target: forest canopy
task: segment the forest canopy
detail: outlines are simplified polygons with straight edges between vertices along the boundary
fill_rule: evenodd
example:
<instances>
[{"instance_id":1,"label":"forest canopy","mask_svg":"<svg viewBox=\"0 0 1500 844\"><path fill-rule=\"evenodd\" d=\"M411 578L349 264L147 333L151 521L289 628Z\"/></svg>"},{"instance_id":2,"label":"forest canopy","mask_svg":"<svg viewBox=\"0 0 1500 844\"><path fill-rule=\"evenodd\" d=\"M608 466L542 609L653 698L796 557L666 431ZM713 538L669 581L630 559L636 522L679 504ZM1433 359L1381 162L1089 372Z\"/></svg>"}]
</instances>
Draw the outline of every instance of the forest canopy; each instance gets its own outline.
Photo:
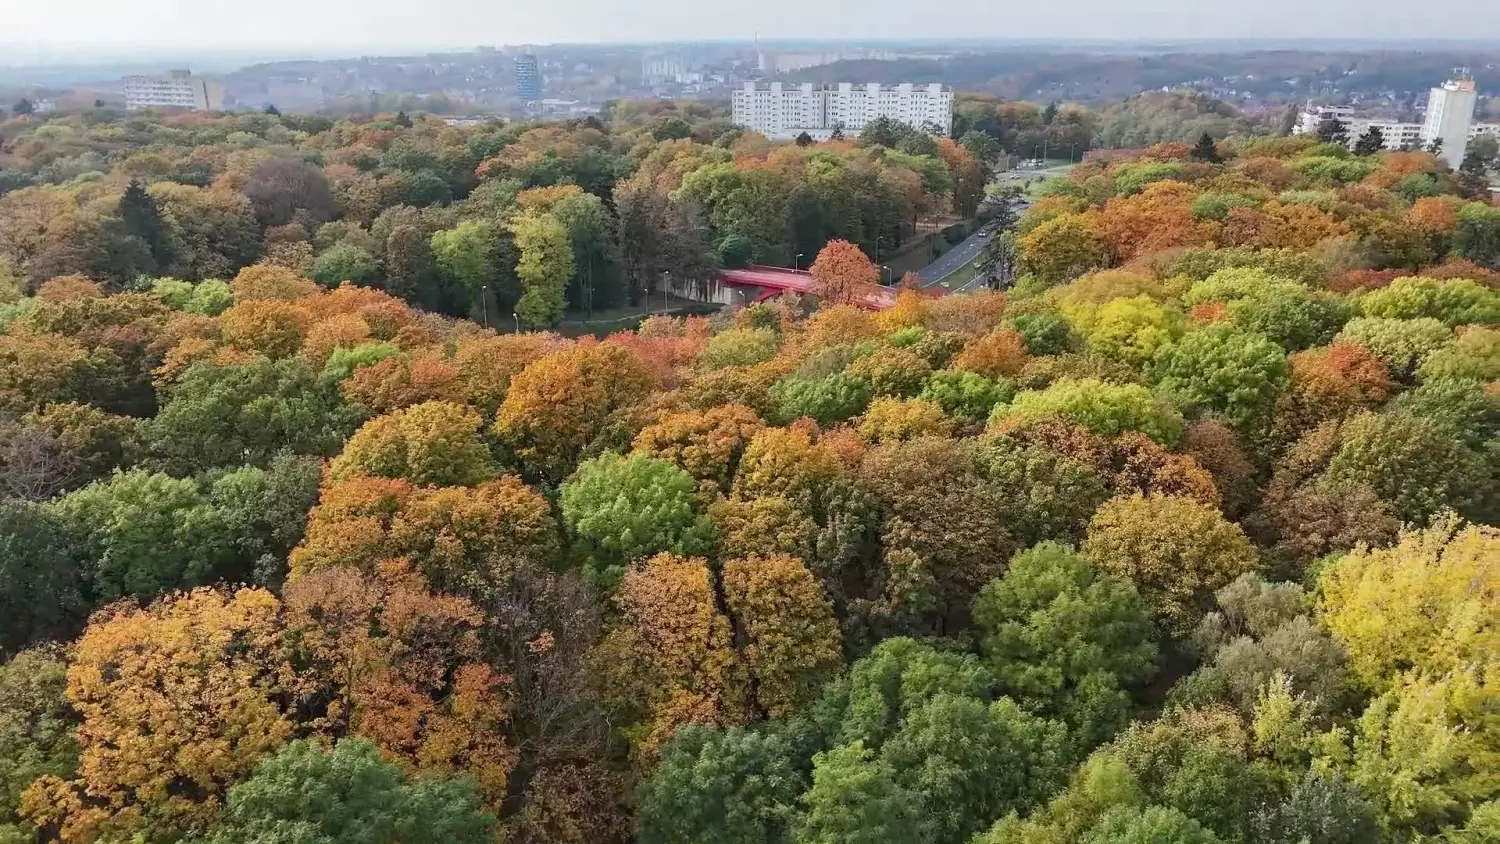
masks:
<instances>
[{"instance_id":1,"label":"forest canopy","mask_svg":"<svg viewBox=\"0 0 1500 844\"><path fill-rule=\"evenodd\" d=\"M1094 158L1055 182L994 248L1013 251L1018 277L1009 289L936 297L905 288L880 312L847 305L845 280L868 281L868 246L957 201L977 159L946 140L777 145L751 135L656 138L650 124L453 127L428 119L76 115L4 123L0 165L31 182L0 195L0 683L0 842L412 844L416 842L905 844L1486 842L1500 835L1500 646L1500 214L1430 153L1360 155L1292 138L1170 144ZM576 339L546 329L562 309L634 297L672 274L794 254L808 246L824 296L782 296L705 317L652 316L630 330ZM484 326L484 307L525 309L525 325Z\"/></svg>"}]
</instances>

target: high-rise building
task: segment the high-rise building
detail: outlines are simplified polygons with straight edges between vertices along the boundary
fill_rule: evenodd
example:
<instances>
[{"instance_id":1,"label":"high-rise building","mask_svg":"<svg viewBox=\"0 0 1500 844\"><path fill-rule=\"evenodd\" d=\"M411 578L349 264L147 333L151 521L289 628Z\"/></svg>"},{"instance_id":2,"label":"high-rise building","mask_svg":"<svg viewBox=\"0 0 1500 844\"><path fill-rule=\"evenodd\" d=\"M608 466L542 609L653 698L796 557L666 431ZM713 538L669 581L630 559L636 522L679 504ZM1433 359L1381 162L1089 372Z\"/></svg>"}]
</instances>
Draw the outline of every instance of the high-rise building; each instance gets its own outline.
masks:
<instances>
[{"instance_id":1,"label":"high-rise building","mask_svg":"<svg viewBox=\"0 0 1500 844\"><path fill-rule=\"evenodd\" d=\"M525 103L535 102L542 99L542 80L538 58L532 54L524 54L516 57L514 61L515 81L518 98Z\"/></svg>"},{"instance_id":2,"label":"high-rise building","mask_svg":"<svg viewBox=\"0 0 1500 844\"><path fill-rule=\"evenodd\" d=\"M166 77L143 76L128 76L123 79L124 93L127 111L155 107L203 110L219 110L223 108L224 87L220 82L199 77L193 77L189 70L172 70Z\"/></svg>"},{"instance_id":3,"label":"high-rise building","mask_svg":"<svg viewBox=\"0 0 1500 844\"><path fill-rule=\"evenodd\" d=\"M733 119L736 124L774 139L793 139L804 133L816 140L827 140L837 129L849 134L859 133L870 122L882 116L936 134L948 135L952 128L953 92L939 84L885 86L878 84L857 85L849 83L821 86L806 83L799 85L749 83L732 93Z\"/></svg>"},{"instance_id":4,"label":"high-rise building","mask_svg":"<svg viewBox=\"0 0 1500 844\"><path fill-rule=\"evenodd\" d=\"M1442 85L1431 89L1421 134L1424 145L1431 147L1436 141L1441 141L1439 156L1455 169L1462 163L1471 134L1471 128L1478 97L1474 80L1468 76L1449 80Z\"/></svg>"},{"instance_id":5,"label":"high-rise building","mask_svg":"<svg viewBox=\"0 0 1500 844\"><path fill-rule=\"evenodd\" d=\"M1380 132L1386 149L1430 149L1435 141L1441 140L1440 157L1455 169L1462 161L1471 140L1480 136L1500 136L1500 124L1472 122L1477 100L1477 90L1471 78L1463 77L1432 88L1423 123L1408 123L1385 119L1357 116L1353 106L1308 103L1292 131L1295 135L1316 133L1326 120L1335 120L1344 126L1347 146L1352 147L1372 128Z\"/></svg>"}]
</instances>

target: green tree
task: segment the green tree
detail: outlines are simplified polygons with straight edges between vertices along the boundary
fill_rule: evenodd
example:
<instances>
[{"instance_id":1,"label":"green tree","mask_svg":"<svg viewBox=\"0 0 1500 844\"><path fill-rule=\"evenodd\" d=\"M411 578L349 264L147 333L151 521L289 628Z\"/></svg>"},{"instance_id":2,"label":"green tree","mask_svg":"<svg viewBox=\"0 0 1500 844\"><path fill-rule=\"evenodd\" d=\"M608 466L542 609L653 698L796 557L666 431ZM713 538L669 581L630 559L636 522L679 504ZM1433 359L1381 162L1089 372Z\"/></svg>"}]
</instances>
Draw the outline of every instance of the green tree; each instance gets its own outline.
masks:
<instances>
[{"instance_id":1,"label":"green tree","mask_svg":"<svg viewBox=\"0 0 1500 844\"><path fill-rule=\"evenodd\" d=\"M515 311L523 321L534 326L550 326L560 320L566 304L565 291L575 267L572 244L567 227L553 215L529 213L514 218L509 224L521 257L515 270L523 289Z\"/></svg>"},{"instance_id":2,"label":"green tree","mask_svg":"<svg viewBox=\"0 0 1500 844\"><path fill-rule=\"evenodd\" d=\"M146 601L167 591L213 582L223 575L229 561L231 538L221 517L202 496L195 481L137 469L81 489L48 505L60 522L75 564L89 576L92 594L103 600L129 596Z\"/></svg>"},{"instance_id":3,"label":"green tree","mask_svg":"<svg viewBox=\"0 0 1500 844\"><path fill-rule=\"evenodd\" d=\"M1381 499L1390 503L1396 515L1406 522L1426 523L1448 508L1474 519L1487 520L1495 514L1496 482L1484 459L1443 427L1406 413L1363 413L1343 425L1339 445L1320 481L1335 489L1370 488Z\"/></svg>"},{"instance_id":4,"label":"green tree","mask_svg":"<svg viewBox=\"0 0 1500 844\"><path fill-rule=\"evenodd\" d=\"M1214 139L1206 130L1199 138L1191 152L1191 158L1196 161L1212 164L1220 163L1221 159Z\"/></svg>"},{"instance_id":5,"label":"green tree","mask_svg":"<svg viewBox=\"0 0 1500 844\"><path fill-rule=\"evenodd\" d=\"M494 840L494 818L480 809L480 799L472 781L429 775L411 775L398 764L384 760L372 742L348 737L329 750L305 741L295 741L258 765L248 779L229 788L224 814L211 832L195 839L208 844L483 844Z\"/></svg>"},{"instance_id":6,"label":"green tree","mask_svg":"<svg viewBox=\"0 0 1500 844\"><path fill-rule=\"evenodd\" d=\"M802 417L809 417L824 425L830 425L853 418L863 412L871 399L871 391L867 380L845 373L836 373L819 378L793 377L776 382L771 389L771 399L776 402L782 420L790 422Z\"/></svg>"},{"instance_id":7,"label":"green tree","mask_svg":"<svg viewBox=\"0 0 1500 844\"><path fill-rule=\"evenodd\" d=\"M141 427L146 447L145 462L154 468L184 477L213 467L249 464L265 466L278 451L331 457L359 421L358 410L342 404L335 383L324 379L301 357L273 361L260 357L251 363L223 365L198 363L182 374L169 392L170 398L159 414Z\"/></svg>"},{"instance_id":8,"label":"green tree","mask_svg":"<svg viewBox=\"0 0 1500 844\"><path fill-rule=\"evenodd\" d=\"M1107 813L1093 829L1081 840L1079 844L1222 844L1222 840L1199 822L1170 807L1152 806L1147 808L1131 807L1119 807Z\"/></svg>"},{"instance_id":9,"label":"green tree","mask_svg":"<svg viewBox=\"0 0 1500 844\"><path fill-rule=\"evenodd\" d=\"M80 719L66 699L66 665L60 648L50 647L20 653L0 666L0 841L33 841L35 833L17 815L21 794L35 780L45 775L71 779L77 761L78 747L73 735Z\"/></svg>"},{"instance_id":10,"label":"green tree","mask_svg":"<svg viewBox=\"0 0 1500 844\"><path fill-rule=\"evenodd\" d=\"M344 282L369 286L381 278L381 270L378 261L369 251L346 241L337 244L324 252L315 259L309 272L310 277L327 287L335 287Z\"/></svg>"},{"instance_id":11,"label":"green tree","mask_svg":"<svg viewBox=\"0 0 1500 844\"><path fill-rule=\"evenodd\" d=\"M1061 724L1029 715L1007 697L989 701L942 692L906 715L899 730L883 747L880 754L895 774L896 782L917 796L923 816L933 819L935 844L962 844L994 819L1012 811L1028 810L1058 787L1066 770L1065 728Z\"/></svg>"},{"instance_id":12,"label":"green tree","mask_svg":"<svg viewBox=\"0 0 1500 844\"><path fill-rule=\"evenodd\" d=\"M793 744L774 727L748 728L734 727L722 732L695 725L683 727L662 752L662 759L654 774L642 781L637 793L637 839L643 844L682 844L689 841L707 844L786 844L798 797L807 786Z\"/></svg>"},{"instance_id":13,"label":"green tree","mask_svg":"<svg viewBox=\"0 0 1500 844\"><path fill-rule=\"evenodd\" d=\"M1097 574L1087 560L1068 546L1045 542L1014 557L1003 579L990 583L975 600L974 619L982 634L980 646L1003 691L1037 713L1061 717L1070 725L1070 738L1080 756L1111 736L1128 721L1131 699L1157 671L1156 635L1146 606L1129 583Z\"/></svg>"},{"instance_id":14,"label":"green tree","mask_svg":"<svg viewBox=\"0 0 1500 844\"><path fill-rule=\"evenodd\" d=\"M1363 157L1374 155L1385 148L1385 137L1378 127L1372 125L1357 139L1353 149L1355 155Z\"/></svg>"},{"instance_id":15,"label":"green tree","mask_svg":"<svg viewBox=\"0 0 1500 844\"><path fill-rule=\"evenodd\" d=\"M0 657L41 641L70 639L86 610L81 593L88 572L79 569L51 512L41 505L14 500L0 501Z\"/></svg>"},{"instance_id":16,"label":"green tree","mask_svg":"<svg viewBox=\"0 0 1500 844\"><path fill-rule=\"evenodd\" d=\"M613 581L628 563L662 552L690 555L708 553L712 543L712 523L701 511L696 479L669 461L638 455L626 457L608 453L583 463L561 489L562 519L578 541L595 571Z\"/></svg>"},{"instance_id":17,"label":"green tree","mask_svg":"<svg viewBox=\"0 0 1500 844\"><path fill-rule=\"evenodd\" d=\"M1267 425L1277 396L1287 381L1286 355L1282 348L1264 337L1227 325L1214 325L1188 334L1181 339L1159 349L1148 368L1148 375L1163 393L1174 398L1184 409L1216 412L1241 431L1249 431Z\"/></svg>"},{"instance_id":18,"label":"green tree","mask_svg":"<svg viewBox=\"0 0 1500 844\"><path fill-rule=\"evenodd\" d=\"M1469 199L1479 201L1488 201L1491 195L1489 164L1477 150L1469 150L1465 155L1457 171L1457 184L1460 194Z\"/></svg>"},{"instance_id":19,"label":"green tree","mask_svg":"<svg viewBox=\"0 0 1500 844\"><path fill-rule=\"evenodd\" d=\"M970 371L946 369L931 374L918 397L938 403L946 415L962 422L973 424L982 423L988 419L996 406L1009 402L1015 395L1015 383L1006 378L992 378Z\"/></svg>"},{"instance_id":20,"label":"green tree","mask_svg":"<svg viewBox=\"0 0 1500 844\"><path fill-rule=\"evenodd\" d=\"M1474 202L1465 205L1459 212L1459 226L1453 237L1452 248L1454 253L1489 268L1500 268L1500 209L1485 203Z\"/></svg>"},{"instance_id":21,"label":"green tree","mask_svg":"<svg viewBox=\"0 0 1500 844\"><path fill-rule=\"evenodd\" d=\"M1333 117L1327 117L1319 122L1315 133L1319 143L1343 145L1347 143L1348 135L1348 124Z\"/></svg>"},{"instance_id":22,"label":"green tree","mask_svg":"<svg viewBox=\"0 0 1500 844\"><path fill-rule=\"evenodd\" d=\"M430 239L430 253L437 267L449 282L467 293L471 305L480 299L497 275L493 261L493 251L496 234L489 224L481 220L467 220L453 228L435 232ZM420 255L408 258L408 263L420 262Z\"/></svg>"},{"instance_id":23,"label":"green tree","mask_svg":"<svg viewBox=\"0 0 1500 844\"><path fill-rule=\"evenodd\" d=\"M170 267L175 259L160 207L139 182L132 180L127 186L121 197L117 210L128 234L139 239L150 253L156 268Z\"/></svg>"},{"instance_id":24,"label":"green tree","mask_svg":"<svg viewBox=\"0 0 1500 844\"><path fill-rule=\"evenodd\" d=\"M1181 413L1141 385L1117 385L1090 378L1082 379L1062 378L1041 391L1021 391L1009 405L996 405L991 417L991 426L1004 430L1047 419L1063 419L1107 438L1128 431L1138 431L1165 445L1174 445L1182 435L1183 425Z\"/></svg>"},{"instance_id":25,"label":"green tree","mask_svg":"<svg viewBox=\"0 0 1500 844\"><path fill-rule=\"evenodd\" d=\"M797 820L792 839L797 844L914 844L928 839L927 820L915 795L895 783L895 774L886 762L875 757L859 740L816 755L813 759L813 785L802 797L804 810Z\"/></svg>"},{"instance_id":26,"label":"green tree","mask_svg":"<svg viewBox=\"0 0 1500 844\"><path fill-rule=\"evenodd\" d=\"M1001 521L1024 548L1048 540L1071 543L1080 541L1091 516L1110 495L1108 484L1089 466L1045 448L1002 437L987 443L976 452L976 460L991 488L990 498L1001 517Z\"/></svg>"}]
</instances>

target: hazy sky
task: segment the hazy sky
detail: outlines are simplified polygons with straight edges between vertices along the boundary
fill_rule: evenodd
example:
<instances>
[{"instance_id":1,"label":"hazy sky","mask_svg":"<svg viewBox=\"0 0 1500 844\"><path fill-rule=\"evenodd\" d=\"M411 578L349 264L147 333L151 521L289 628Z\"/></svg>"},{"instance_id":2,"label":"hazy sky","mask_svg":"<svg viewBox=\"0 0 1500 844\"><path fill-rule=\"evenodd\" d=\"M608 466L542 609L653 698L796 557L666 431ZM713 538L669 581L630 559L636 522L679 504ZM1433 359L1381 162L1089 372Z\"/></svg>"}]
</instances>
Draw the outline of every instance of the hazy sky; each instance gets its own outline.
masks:
<instances>
[{"instance_id":1,"label":"hazy sky","mask_svg":"<svg viewBox=\"0 0 1500 844\"><path fill-rule=\"evenodd\" d=\"M0 42L46 45L94 44L136 48L271 47L357 48L570 42L749 39L757 30L762 38L860 38L1018 37L1114 39L1173 39L1215 37L1418 38L1500 39L1500 0L1447 0L1441 4L1399 0L1013 0L947 0L932 4L907 0L757 0L751 3L720 0L0 0Z\"/></svg>"}]
</instances>

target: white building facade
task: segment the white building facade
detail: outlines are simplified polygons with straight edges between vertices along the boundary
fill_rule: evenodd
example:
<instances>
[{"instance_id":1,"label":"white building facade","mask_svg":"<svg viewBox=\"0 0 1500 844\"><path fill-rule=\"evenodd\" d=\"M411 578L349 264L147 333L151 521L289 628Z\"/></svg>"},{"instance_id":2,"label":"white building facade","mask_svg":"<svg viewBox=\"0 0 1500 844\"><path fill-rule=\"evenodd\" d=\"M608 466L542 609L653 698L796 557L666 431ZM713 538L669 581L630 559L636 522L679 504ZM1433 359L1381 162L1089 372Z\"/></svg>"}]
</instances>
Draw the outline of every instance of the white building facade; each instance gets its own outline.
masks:
<instances>
[{"instance_id":1,"label":"white building facade","mask_svg":"<svg viewBox=\"0 0 1500 844\"><path fill-rule=\"evenodd\" d=\"M1423 142L1429 145L1441 140L1439 156L1456 169L1462 161L1470 138L1474 113L1478 97L1473 79L1448 80L1441 86L1431 89L1422 132Z\"/></svg>"},{"instance_id":2,"label":"white building facade","mask_svg":"<svg viewBox=\"0 0 1500 844\"><path fill-rule=\"evenodd\" d=\"M1361 136L1373 128L1381 132L1385 148L1390 150L1430 148L1435 141L1441 139L1440 158L1455 168L1461 163L1470 140L1482 136L1500 136L1500 123L1472 123L1478 96L1473 80L1465 78L1446 82L1441 86L1431 89L1423 123L1407 123L1390 120L1356 117L1351 106L1307 104L1292 134L1314 134L1324 120L1335 119L1345 125L1347 134L1346 144L1352 148Z\"/></svg>"},{"instance_id":3,"label":"white building facade","mask_svg":"<svg viewBox=\"0 0 1500 844\"><path fill-rule=\"evenodd\" d=\"M749 82L732 93L733 119L736 124L774 139L794 139L804 133L816 140L827 140L837 129L853 136L877 118L886 117L935 134L949 135L952 128L953 93L939 84L883 86L878 84L857 85L850 83L821 86L811 84L787 85L778 82L766 84Z\"/></svg>"},{"instance_id":4,"label":"white building facade","mask_svg":"<svg viewBox=\"0 0 1500 844\"><path fill-rule=\"evenodd\" d=\"M126 76L123 81L126 110L136 110L150 108L180 108L204 111L223 109L224 87L220 82L199 77L193 77L188 70L173 70L166 77L146 76Z\"/></svg>"}]
</instances>

